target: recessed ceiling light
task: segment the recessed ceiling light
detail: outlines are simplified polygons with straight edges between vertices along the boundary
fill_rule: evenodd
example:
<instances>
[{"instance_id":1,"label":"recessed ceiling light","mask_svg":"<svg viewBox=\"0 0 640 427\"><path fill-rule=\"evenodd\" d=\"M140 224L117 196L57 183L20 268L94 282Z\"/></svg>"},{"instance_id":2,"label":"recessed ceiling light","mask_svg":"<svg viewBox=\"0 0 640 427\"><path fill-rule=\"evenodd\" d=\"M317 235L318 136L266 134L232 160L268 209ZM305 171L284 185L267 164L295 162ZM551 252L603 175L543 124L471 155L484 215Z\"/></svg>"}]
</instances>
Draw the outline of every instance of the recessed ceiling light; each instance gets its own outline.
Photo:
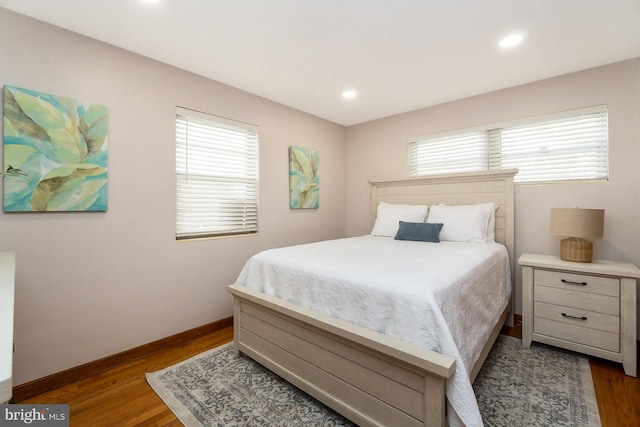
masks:
<instances>
[{"instance_id":1,"label":"recessed ceiling light","mask_svg":"<svg viewBox=\"0 0 640 427\"><path fill-rule=\"evenodd\" d=\"M343 98L348 99L352 99L356 97L357 97L357 92L354 90L345 90L342 94Z\"/></svg>"},{"instance_id":2,"label":"recessed ceiling light","mask_svg":"<svg viewBox=\"0 0 640 427\"><path fill-rule=\"evenodd\" d=\"M141 0L145 3L153 4L158 3L159 3L160 0Z\"/></svg>"},{"instance_id":3,"label":"recessed ceiling light","mask_svg":"<svg viewBox=\"0 0 640 427\"><path fill-rule=\"evenodd\" d=\"M499 43L500 47L506 48L511 47L517 45L522 42L523 38L523 34L512 34L501 39Z\"/></svg>"}]
</instances>

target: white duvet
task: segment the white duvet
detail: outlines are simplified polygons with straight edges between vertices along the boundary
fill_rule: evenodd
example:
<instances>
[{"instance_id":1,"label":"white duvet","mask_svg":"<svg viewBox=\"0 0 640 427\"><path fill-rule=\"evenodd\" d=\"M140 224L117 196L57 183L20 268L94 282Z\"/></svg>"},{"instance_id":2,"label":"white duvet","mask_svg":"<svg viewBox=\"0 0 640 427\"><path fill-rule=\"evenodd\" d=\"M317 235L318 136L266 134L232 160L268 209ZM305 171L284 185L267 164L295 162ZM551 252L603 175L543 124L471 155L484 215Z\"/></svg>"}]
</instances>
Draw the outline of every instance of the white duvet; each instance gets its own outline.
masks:
<instances>
[{"instance_id":1,"label":"white duvet","mask_svg":"<svg viewBox=\"0 0 640 427\"><path fill-rule=\"evenodd\" d=\"M251 258L243 268L236 283L412 343L419 346L453 356L456 360L456 370L447 385L449 425L483 426L482 421L469 377L469 373L499 316L507 305L511 291L508 255L505 247L496 243L481 244L448 242L432 243L405 241L368 235L268 250L260 253Z\"/></svg>"}]
</instances>

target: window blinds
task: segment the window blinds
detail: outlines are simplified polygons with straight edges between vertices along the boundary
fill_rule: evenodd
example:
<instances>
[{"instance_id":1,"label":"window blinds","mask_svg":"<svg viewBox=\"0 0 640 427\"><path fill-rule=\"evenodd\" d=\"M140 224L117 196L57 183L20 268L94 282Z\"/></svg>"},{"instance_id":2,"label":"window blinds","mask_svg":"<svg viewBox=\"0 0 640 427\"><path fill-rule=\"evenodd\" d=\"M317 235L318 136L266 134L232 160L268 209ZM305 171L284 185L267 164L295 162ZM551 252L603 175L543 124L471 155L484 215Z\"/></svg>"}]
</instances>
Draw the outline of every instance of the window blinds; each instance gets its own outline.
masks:
<instances>
[{"instance_id":1,"label":"window blinds","mask_svg":"<svg viewBox=\"0 0 640 427\"><path fill-rule=\"evenodd\" d=\"M178 107L176 118L176 238L183 238L253 233L258 232L258 139L256 127L184 109Z\"/></svg>"},{"instance_id":2,"label":"window blinds","mask_svg":"<svg viewBox=\"0 0 640 427\"><path fill-rule=\"evenodd\" d=\"M411 175L503 168L518 168L519 172L515 177L515 182L548 182L582 180L600 180L608 178L608 115L606 106L599 106L492 128L435 138L422 138L409 141L409 171Z\"/></svg>"},{"instance_id":3,"label":"window blinds","mask_svg":"<svg viewBox=\"0 0 640 427\"><path fill-rule=\"evenodd\" d=\"M461 134L423 140L409 141L409 155L410 175L420 175L434 173L442 173L472 171L487 169L488 165L488 140L486 132L482 131Z\"/></svg>"},{"instance_id":4,"label":"window blinds","mask_svg":"<svg viewBox=\"0 0 640 427\"><path fill-rule=\"evenodd\" d=\"M608 128L606 110L567 118L549 120L534 124L503 128L499 134L501 151L500 162L502 168L518 167L517 182L541 182L608 179Z\"/></svg>"}]
</instances>

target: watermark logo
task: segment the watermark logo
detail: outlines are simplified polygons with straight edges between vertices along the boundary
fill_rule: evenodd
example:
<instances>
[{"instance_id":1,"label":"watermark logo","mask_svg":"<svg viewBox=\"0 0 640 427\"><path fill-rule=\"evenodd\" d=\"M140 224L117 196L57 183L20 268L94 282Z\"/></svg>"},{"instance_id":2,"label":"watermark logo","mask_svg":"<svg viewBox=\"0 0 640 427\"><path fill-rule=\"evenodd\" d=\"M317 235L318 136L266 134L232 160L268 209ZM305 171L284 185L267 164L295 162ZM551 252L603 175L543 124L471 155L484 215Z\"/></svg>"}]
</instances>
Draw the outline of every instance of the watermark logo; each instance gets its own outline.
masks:
<instances>
[{"instance_id":1,"label":"watermark logo","mask_svg":"<svg viewBox=\"0 0 640 427\"><path fill-rule=\"evenodd\" d=\"M63 404L44 405L38 404L4 404L0 406L0 426L27 426L50 427L69 427L69 405Z\"/></svg>"}]
</instances>

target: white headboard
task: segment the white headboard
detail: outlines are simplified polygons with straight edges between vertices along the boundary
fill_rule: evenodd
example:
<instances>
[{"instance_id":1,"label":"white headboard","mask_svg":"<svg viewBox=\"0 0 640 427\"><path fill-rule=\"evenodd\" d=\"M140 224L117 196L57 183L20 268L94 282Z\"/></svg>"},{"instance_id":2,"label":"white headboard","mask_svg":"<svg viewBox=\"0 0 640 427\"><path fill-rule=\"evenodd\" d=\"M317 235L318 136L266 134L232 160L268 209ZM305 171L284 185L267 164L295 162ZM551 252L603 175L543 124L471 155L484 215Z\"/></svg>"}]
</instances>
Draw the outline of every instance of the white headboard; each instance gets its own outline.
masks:
<instances>
[{"instance_id":1,"label":"white headboard","mask_svg":"<svg viewBox=\"0 0 640 427\"><path fill-rule=\"evenodd\" d=\"M494 202L498 207L496 213L496 241L505 245L508 251L511 265L512 283L514 283L515 261L515 239L514 218L515 214L513 177L517 174L518 169L506 169L464 173L420 176L387 180L370 180L372 199L372 224L375 219L377 206L380 201L397 204L421 204L432 205L441 203L452 205Z\"/></svg>"}]
</instances>

